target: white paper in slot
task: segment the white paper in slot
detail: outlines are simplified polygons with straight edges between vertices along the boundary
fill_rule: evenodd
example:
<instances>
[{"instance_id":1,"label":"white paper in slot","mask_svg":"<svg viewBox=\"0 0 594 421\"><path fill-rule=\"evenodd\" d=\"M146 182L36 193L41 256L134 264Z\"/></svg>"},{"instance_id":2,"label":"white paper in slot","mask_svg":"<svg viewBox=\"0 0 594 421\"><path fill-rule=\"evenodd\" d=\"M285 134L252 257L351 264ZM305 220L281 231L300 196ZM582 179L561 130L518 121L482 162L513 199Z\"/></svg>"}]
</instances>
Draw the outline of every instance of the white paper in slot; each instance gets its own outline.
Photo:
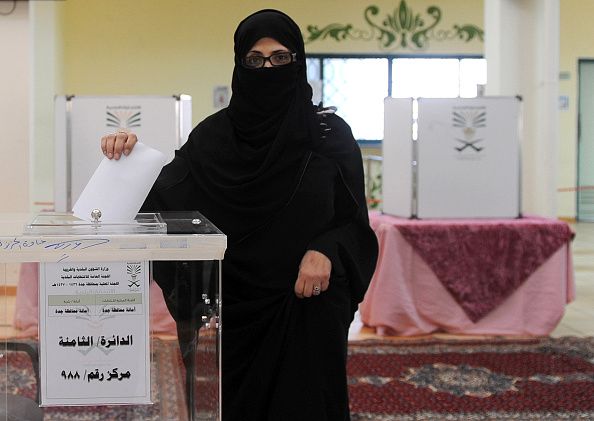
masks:
<instances>
[{"instance_id":1,"label":"white paper in slot","mask_svg":"<svg viewBox=\"0 0 594 421\"><path fill-rule=\"evenodd\" d=\"M92 220L91 213L94 209L99 209L101 213L100 221L105 223L114 222L119 223L133 221L166 161L164 154L139 142L135 146L131 154L127 156L123 155L119 160L104 158L97 168L73 207L73 215L84 220Z\"/></svg>"}]
</instances>

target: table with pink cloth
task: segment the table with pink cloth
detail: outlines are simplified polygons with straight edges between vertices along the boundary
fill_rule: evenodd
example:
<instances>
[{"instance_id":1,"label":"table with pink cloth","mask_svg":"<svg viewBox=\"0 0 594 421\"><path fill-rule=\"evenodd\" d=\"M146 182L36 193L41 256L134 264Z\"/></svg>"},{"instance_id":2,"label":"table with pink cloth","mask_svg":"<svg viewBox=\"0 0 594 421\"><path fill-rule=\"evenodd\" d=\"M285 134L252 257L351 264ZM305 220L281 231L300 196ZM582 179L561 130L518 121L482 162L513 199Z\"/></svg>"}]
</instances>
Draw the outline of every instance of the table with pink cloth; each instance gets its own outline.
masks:
<instances>
[{"instance_id":1,"label":"table with pink cloth","mask_svg":"<svg viewBox=\"0 0 594 421\"><path fill-rule=\"evenodd\" d=\"M413 220L370 212L370 222L378 238L380 250L377 268L360 309L361 321L381 335L415 336L438 332L489 335L548 335L554 330L564 313L565 305L575 299L575 287L571 254L571 241L573 234L567 223L558 220L538 217L527 217L518 219L454 220Z\"/></svg>"},{"instance_id":2,"label":"table with pink cloth","mask_svg":"<svg viewBox=\"0 0 594 421\"><path fill-rule=\"evenodd\" d=\"M18 336L23 337L38 336L39 310L38 300L39 288L39 263L22 263L20 269L15 304L14 325L19 331ZM176 327L173 319L168 312L161 290L155 282L151 282L149 291L150 307L150 328L153 334L176 335Z\"/></svg>"}]
</instances>

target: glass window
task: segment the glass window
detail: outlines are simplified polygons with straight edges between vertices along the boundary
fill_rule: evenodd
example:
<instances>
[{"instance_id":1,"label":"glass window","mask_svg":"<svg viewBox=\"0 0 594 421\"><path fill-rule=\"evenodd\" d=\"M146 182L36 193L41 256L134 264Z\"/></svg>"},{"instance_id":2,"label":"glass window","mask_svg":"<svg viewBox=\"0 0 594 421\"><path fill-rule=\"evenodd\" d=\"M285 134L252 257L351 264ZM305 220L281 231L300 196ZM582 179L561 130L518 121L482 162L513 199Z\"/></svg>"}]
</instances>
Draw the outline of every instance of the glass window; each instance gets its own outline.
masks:
<instances>
[{"instance_id":1,"label":"glass window","mask_svg":"<svg viewBox=\"0 0 594 421\"><path fill-rule=\"evenodd\" d=\"M307 58L308 77L314 91L314 102L322 101L326 105L332 105L338 108L338 114L349 123L357 140L365 142L379 142L383 137L383 99L390 95L394 97L440 97L444 98L463 97L475 97L478 93L478 85L486 85L486 60L478 58L419 58L379 57L329 57L317 56Z\"/></svg>"},{"instance_id":2,"label":"glass window","mask_svg":"<svg viewBox=\"0 0 594 421\"><path fill-rule=\"evenodd\" d=\"M460 59L460 97L469 98L478 96L478 85L486 86L487 78L487 64L485 59Z\"/></svg>"},{"instance_id":3,"label":"glass window","mask_svg":"<svg viewBox=\"0 0 594 421\"><path fill-rule=\"evenodd\" d=\"M321 72L322 60L318 59L307 58L306 60L307 74L309 80L321 80Z\"/></svg>"},{"instance_id":4,"label":"glass window","mask_svg":"<svg viewBox=\"0 0 594 421\"><path fill-rule=\"evenodd\" d=\"M459 59L451 59L417 58L413 59L405 58L394 59L393 66L392 91L392 96L398 98L421 97L435 97L450 98L459 96Z\"/></svg>"},{"instance_id":5,"label":"glass window","mask_svg":"<svg viewBox=\"0 0 594 421\"><path fill-rule=\"evenodd\" d=\"M356 139L381 139L383 135L383 100L387 96L388 76L388 59L366 58L329 58L322 61L323 70L322 91L322 97L325 105L335 105L338 109L337 113L349 123Z\"/></svg>"}]
</instances>

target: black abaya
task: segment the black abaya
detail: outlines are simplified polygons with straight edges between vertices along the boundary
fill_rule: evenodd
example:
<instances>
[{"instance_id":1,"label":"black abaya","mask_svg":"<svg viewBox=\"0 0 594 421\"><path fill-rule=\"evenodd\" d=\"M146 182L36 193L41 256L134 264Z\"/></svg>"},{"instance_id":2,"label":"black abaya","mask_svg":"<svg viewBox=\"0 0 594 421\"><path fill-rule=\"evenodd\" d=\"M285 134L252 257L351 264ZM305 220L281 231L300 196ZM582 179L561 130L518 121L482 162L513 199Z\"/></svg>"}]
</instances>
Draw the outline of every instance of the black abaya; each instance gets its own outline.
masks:
<instances>
[{"instance_id":1,"label":"black abaya","mask_svg":"<svg viewBox=\"0 0 594 421\"><path fill-rule=\"evenodd\" d=\"M377 257L377 241L369 225L364 194L363 170L360 151L347 124L336 115L320 117L311 103L311 89L307 83L303 41L299 28L289 17L278 11L266 10L251 15L240 24L235 34L235 63L230 106L207 118L195 128L172 162L164 168L145 203L144 210L200 211L228 236L228 246L222 266L222 343L223 421L349 421L346 369L347 334L353 315L367 288ZM332 265L329 289L316 296L300 299L293 292L301 260L308 250L316 250L328 257ZM296 54L297 62L279 68L247 69L241 66L241 61L249 49L262 37L271 37ZM194 313L191 299L180 305L179 298L185 298L172 281L181 272L166 264L155 264L154 277L161 287L175 321L186 321Z\"/></svg>"},{"instance_id":2,"label":"black abaya","mask_svg":"<svg viewBox=\"0 0 594 421\"><path fill-rule=\"evenodd\" d=\"M287 420L336 421L349 419L345 368L348 330L357 304L361 301L375 266L378 242L369 226L365 207L361 155L348 126L338 116L330 116L325 120L332 130L317 150L310 150L304 158L296 186L287 203L262 226L238 241L230 241L223 263L223 349L223 419L227 421L282 421ZM183 147L173 162L165 167L145 203L144 210L202 210L202 205L192 193L198 180L194 179ZM298 299L293 290L301 258L308 249L317 250L327 255L333 263L329 289L316 297ZM219 113L202 124L224 127L227 114ZM156 279L166 296L172 293L172 283L166 279ZM205 215L216 225L218 216L214 213ZM200 141L191 136L188 142Z\"/></svg>"}]
</instances>

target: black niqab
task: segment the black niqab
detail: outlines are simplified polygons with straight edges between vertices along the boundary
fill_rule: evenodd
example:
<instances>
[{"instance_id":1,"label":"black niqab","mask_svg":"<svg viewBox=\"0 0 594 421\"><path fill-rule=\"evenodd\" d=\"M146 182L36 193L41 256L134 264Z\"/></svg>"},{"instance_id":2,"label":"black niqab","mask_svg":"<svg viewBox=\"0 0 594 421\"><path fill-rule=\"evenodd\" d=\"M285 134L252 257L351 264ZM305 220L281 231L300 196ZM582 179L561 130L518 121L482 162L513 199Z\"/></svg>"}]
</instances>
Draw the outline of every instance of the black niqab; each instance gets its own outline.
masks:
<instances>
[{"instance_id":1,"label":"black niqab","mask_svg":"<svg viewBox=\"0 0 594 421\"><path fill-rule=\"evenodd\" d=\"M300 29L291 18L279 11L268 9L251 14L239 24L234 36L235 63L232 82L232 96L229 107L222 111L231 126L222 128L219 120L214 124L209 124L208 119L189 136L199 139L189 143L179 153L191 162L193 176L198 185L202 213L215 221L231 242L240 240L271 219L287 202L298 184L309 151L319 138L314 108L311 102L312 90L307 82L304 44ZM286 66L250 69L244 67L240 62L257 41L264 37L273 38L297 55L297 61Z\"/></svg>"},{"instance_id":2,"label":"black niqab","mask_svg":"<svg viewBox=\"0 0 594 421\"><path fill-rule=\"evenodd\" d=\"M229 108L229 115L241 140L254 145L268 143L274 140L289 111L296 112L304 106L311 110L311 89L307 82L304 45L301 33L295 22L289 17L281 12L267 9L249 16L240 23L234 35L235 66L232 83L233 95ZM275 68L249 69L242 66L242 60L258 40L265 37L273 38L291 51L297 54L297 62L291 65ZM299 130L303 135L304 121L299 121L299 116L288 116L287 123L293 123L291 129Z\"/></svg>"}]
</instances>

